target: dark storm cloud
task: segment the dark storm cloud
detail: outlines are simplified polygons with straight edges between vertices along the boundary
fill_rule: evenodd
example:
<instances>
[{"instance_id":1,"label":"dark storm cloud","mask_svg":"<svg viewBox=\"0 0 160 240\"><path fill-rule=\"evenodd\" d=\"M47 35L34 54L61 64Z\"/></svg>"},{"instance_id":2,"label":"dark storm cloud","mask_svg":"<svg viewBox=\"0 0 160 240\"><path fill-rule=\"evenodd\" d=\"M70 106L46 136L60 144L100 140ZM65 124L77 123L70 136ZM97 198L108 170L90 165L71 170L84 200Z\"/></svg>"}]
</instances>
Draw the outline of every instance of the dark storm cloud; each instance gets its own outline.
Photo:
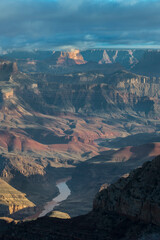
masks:
<instances>
[{"instance_id":1,"label":"dark storm cloud","mask_svg":"<svg viewBox=\"0 0 160 240\"><path fill-rule=\"evenodd\" d=\"M10 47L31 47L35 48L42 47L50 48L81 47L112 46L116 46L120 45L129 46L138 46L142 45L147 46L159 46L160 33L160 29L159 25L160 21L160 1L113 0L115 1L103 0L96 1L92 0L61 0L57 1L49 0L6 0L0 2L0 45L5 48Z\"/></svg>"}]
</instances>

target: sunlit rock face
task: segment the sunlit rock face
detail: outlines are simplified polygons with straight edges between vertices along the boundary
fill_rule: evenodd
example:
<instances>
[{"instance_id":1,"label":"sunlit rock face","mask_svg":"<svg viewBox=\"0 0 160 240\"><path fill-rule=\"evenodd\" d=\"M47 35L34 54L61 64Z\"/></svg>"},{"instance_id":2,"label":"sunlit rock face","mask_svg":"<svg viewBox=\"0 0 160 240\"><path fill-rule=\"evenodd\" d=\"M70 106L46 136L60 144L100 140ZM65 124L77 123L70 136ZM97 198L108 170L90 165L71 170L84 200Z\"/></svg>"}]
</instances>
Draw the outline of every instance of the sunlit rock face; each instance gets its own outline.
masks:
<instances>
[{"instance_id":1,"label":"sunlit rock face","mask_svg":"<svg viewBox=\"0 0 160 240\"><path fill-rule=\"evenodd\" d=\"M57 61L57 64L60 65L67 65L84 64L87 62L85 61L84 60L82 55L81 55L79 50L73 50L69 52L61 52L61 54Z\"/></svg>"},{"instance_id":2,"label":"sunlit rock face","mask_svg":"<svg viewBox=\"0 0 160 240\"><path fill-rule=\"evenodd\" d=\"M22 193L11 186L3 180L0 177L0 212L1 216L6 215L12 214L16 212L25 208L32 207L36 206L30 201L26 198L26 194Z\"/></svg>"},{"instance_id":3,"label":"sunlit rock face","mask_svg":"<svg viewBox=\"0 0 160 240\"><path fill-rule=\"evenodd\" d=\"M99 62L99 64L105 64L112 63L112 62L109 57L109 56L106 51L105 49L103 53L103 57Z\"/></svg>"}]
</instances>

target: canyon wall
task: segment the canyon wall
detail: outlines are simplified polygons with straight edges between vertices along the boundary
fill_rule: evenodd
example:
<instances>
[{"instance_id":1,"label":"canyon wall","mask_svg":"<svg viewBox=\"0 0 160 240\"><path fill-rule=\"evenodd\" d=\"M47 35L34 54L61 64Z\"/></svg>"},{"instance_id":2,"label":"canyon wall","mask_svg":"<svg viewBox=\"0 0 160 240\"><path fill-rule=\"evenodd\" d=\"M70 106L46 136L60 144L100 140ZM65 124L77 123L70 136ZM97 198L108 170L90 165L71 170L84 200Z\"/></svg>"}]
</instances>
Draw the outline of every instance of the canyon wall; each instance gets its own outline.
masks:
<instances>
[{"instance_id":1,"label":"canyon wall","mask_svg":"<svg viewBox=\"0 0 160 240\"><path fill-rule=\"evenodd\" d=\"M99 192L96 197L94 201L93 208L94 211L115 212L126 216L134 220L139 220L143 221L147 223L152 223L160 226L160 207L159 203L160 199L160 177L159 173L160 163L160 155L151 162L147 162L141 167L137 169L130 173L129 177L120 178L116 183L109 186L105 189Z\"/></svg>"}]
</instances>

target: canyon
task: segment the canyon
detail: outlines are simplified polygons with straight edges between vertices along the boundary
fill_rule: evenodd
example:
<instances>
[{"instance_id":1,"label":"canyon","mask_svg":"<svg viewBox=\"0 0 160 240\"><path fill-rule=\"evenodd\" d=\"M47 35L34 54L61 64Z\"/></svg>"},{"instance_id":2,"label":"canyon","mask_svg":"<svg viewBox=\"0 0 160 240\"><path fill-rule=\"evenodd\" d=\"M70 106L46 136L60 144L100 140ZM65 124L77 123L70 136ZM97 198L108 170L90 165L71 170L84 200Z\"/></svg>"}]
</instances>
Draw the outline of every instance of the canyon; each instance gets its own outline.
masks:
<instances>
[{"instance_id":1,"label":"canyon","mask_svg":"<svg viewBox=\"0 0 160 240\"><path fill-rule=\"evenodd\" d=\"M160 238L160 232L159 225L160 227L159 210L159 173L160 155L154 159L143 164L143 165L126 176L121 177L118 181L113 184L109 185L106 184L97 194L94 200L92 210L88 214L69 219L64 213L64 219L50 216L40 218L34 221L18 222L12 220L4 219L0 221L1 225L5 226L0 233L1 239L13 239L44 239L46 236L50 239L70 239L77 240L75 239L87 240L94 239L119 240L117 239L126 240L133 239L137 240L148 239L154 240Z\"/></svg>"},{"instance_id":2,"label":"canyon","mask_svg":"<svg viewBox=\"0 0 160 240\"><path fill-rule=\"evenodd\" d=\"M8 201L7 208L15 209L10 212L5 211L0 215L17 219L23 219L35 214L41 210L47 201L49 202L58 195L56 183L59 179L73 177L67 182L72 194L54 210L67 212L72 217L89 212L92 207L92 200L94 196L104 183L111 184L123 175L127 174L133 169L142 165L145 161L150 160L160 154L159 138L160 88L158 68L159 51L153 50L92 49L83 51L75 50L66 52L44 51L17 52L15 51L6 53L1 56L0 78L0 179L21 193L26 202L18 209L15 201L14 205ZM142 63L152 70L149 75L142 67ZM151 59L155 57L157 63L153 69ZM2 194L0 200L4 199Z\"/></svg>"}]
</instances>

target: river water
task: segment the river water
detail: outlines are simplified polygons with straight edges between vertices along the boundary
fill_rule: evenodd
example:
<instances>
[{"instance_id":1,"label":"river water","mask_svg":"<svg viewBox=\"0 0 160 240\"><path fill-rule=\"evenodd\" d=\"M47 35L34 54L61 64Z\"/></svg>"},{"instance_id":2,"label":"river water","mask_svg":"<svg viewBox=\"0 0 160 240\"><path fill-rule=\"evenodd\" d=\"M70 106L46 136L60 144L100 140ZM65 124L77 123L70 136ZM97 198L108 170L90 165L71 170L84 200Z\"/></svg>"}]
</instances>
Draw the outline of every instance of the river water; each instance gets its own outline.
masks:
<instances>
[{"instance_id":1,"label":"river water","mask_svg":"<svg viewBox=\"0 0 160 240\"><path fill-rule=\"evenodd\" d=\"M54 207L59 205L62 201L66 200L71 193L71 192L68 186L67 185L67 181L70 179L59 181L56 185L59 190L59 195L56 197L52 199L52 201L46 203L46 205L45 205L43 210L42 211L39 215L38 217L42 217L44 216L53 210Z\"/></svg>"}]
</instances>

